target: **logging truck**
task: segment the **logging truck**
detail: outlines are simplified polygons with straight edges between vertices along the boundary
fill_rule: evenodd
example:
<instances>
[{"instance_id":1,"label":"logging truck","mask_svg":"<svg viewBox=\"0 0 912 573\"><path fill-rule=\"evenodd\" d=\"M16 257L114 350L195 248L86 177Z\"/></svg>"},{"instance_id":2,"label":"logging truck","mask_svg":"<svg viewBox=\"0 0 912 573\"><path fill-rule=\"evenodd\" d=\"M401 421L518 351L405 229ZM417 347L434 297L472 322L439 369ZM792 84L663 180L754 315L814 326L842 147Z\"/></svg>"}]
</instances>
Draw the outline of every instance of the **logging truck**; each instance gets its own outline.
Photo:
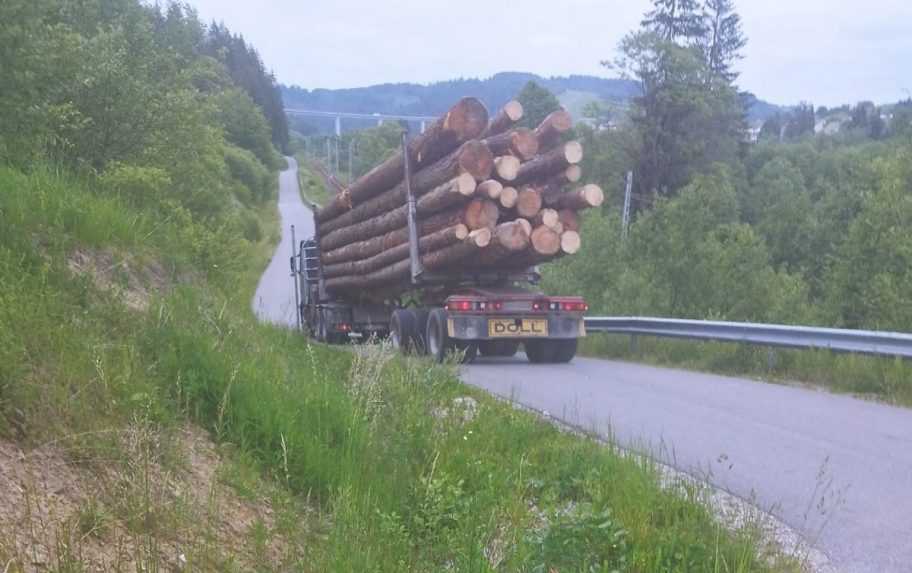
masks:
<instances>
[{"instance_id":1,"label":"logging truck","mask_svg":"<svg viewBox=\"0 0 912 573\"><path fill-rule=\"evenodd\" d=\"M340 190L328 203L314 211L314 236L296 244L291 261L299 323L312 337L330 344L386 336L403 352L426 353L441 361L453 351L468 361L477 356L513 356L522 345L530 362L569 362L576 353L578 338L585 335L583 316L588 307L581 297L549 297L537 290L538 265L578 251L581 244L579 211L599 206L605 198L599 186L591 184L570 190L565 188L581 180L582 145L565 137L573 123L564 109L550 114L535 130L515 125L522 116L522 105L510 101L491 121L479 99L463 98L432 126L410 140L403 131L401 150Z\"/></svg>"},{"instance_id":2,"label":"logging truck","mask_svg":"<svg viewBox=\"0 0 912 573\"><path fill-rule=\"evenodd\" d=\"M380 303L363 302L356 297L338 297L327 292L321 270L318 241L312 238L301 242L291 264L299 296L298 306L300 322L305 332L318 341L334 344L388 337L394 347L405 353L427 354L439 362L455 351L464 361L472 361L478 353L483 356L514 356L522 345L529 361L535 363L566 363L575 357L579 337L585 336L583 317L588 308L583 298L546 296L534 288L539 277L534 268L522 272L453 272L418 275L411 292L394 300Z\"/></svg>"}]
</instances>

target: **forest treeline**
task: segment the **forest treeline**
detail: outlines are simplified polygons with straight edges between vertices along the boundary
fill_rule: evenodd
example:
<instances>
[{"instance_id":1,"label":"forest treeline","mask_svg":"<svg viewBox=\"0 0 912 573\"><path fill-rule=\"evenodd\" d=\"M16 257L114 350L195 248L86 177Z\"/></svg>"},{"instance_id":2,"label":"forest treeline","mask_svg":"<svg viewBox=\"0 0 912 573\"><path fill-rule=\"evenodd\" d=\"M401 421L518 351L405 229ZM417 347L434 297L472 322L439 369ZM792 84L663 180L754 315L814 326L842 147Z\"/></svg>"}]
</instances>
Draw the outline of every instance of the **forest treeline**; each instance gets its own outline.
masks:
<instances>
[{"instance_id":1,"label":"forest treeline","mask_svg":"<svg viewBox=\"0 0 912 573\"><path fill-rule=\"evenodd\" d=\"M273 171L283 162L277 151L288 144L288 132L278 86L253 48L222 25L204 25L193 10L177 2L163 7L130 0L6 0L0 6L0 115L0 162L20 170L61 169L91 181L93 186L138 208L155 210L167 219L182 217L203 223L207 233L229 237L239 228L250 239L259 235L256 221L244 210L274 193Z\"/></svg>"},{"instance_id":2,"label":"forest treeline","mask_svg":"<svg viewBox=\"0 0 912 573\"><path fill-rule=\"evenodd\" d=\"M868 103L845 109L854 116L843 134L814 134L814 107L807 103L766 129L771 132L793 125L788 133L764 134L759 143L747 143L743 110L732 69L746 41L731 0L657 0L640 27L622 41L617 65L642 84L644 96L634 99L630 120L613 130L576 129L588 154L583 171L605 188L609 198L602 212L587 217L583 253L544 268L546 285L556 292L584 294L597 314L638 315L773 322L912 331L912 136L905 104L896 105L888 127ZM634 174L632 219L626 239L622 238L623 181L628 170Z\"/></svg>"}]
</instances>

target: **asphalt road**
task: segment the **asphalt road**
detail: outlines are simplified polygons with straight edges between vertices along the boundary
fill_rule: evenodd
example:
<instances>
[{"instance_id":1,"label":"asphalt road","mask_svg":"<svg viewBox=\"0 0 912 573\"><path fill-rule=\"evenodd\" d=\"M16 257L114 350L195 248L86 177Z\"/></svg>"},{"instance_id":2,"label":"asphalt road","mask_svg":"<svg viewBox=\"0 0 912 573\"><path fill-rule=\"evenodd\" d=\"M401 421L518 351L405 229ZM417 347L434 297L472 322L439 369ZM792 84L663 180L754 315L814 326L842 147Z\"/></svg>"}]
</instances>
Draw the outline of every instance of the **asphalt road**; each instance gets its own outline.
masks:
<instances>
[{"instance_id":1,"label":"asphalt road","mask_svg":"<svg viewBox=\"0 0 912 573\"><path fill-rule=\"evenodd\" d=\"M769 510L825 552L837 569L846 573L912 572L912 411L827 393L749 380L611 361L578 358L568 365L531 365L520 355L513 359L483 359L463 369L463 379L468 383L616 440L625 447L648 452L666 463ZM296 164L290 159L290 169L280 174L280 207L282 218L282 241L261 280L252 306L260 317L278 324L294 324L294 294L287 264L291 252L290 225L295 224L299 240L312 234L312 217L298 194Z\"/></svg>"},{"instance_id":2,"label":"asphalt road","mask_svg":"<svg viewBox=\"0 0 912 573\"><path fill-rule=\"evenodd\" d=\"M768 509L826 553L838 570L848 572L912 572L912 411L822 392L755 381L612 361L578 358L568 365L529 365L522 356L512 359L484 359L464 368L464 379L471 384L614 439L624 446L644 450L673 466Z\"/></svg>"},{"instance_id":3,"label":"asphalt road","mask_svg":"<svg viewBox=\"0 0 912 573\"><path fill-rule=\"evenodd\" d=\"M314 232L312 213L305 205L300 197L297 174L298 170L296 161L290 157L286 157L289 167L279 175L279 199L278 203L281 219L282 236L275 253L261 278L252 302L254 313L263 320L277 324L294 326L296 323L293 280L290 274L290 258L292 254L292 243L290 227L295 226L296 237L298 241L311 237Z\"/></svg>"}]
</instances>

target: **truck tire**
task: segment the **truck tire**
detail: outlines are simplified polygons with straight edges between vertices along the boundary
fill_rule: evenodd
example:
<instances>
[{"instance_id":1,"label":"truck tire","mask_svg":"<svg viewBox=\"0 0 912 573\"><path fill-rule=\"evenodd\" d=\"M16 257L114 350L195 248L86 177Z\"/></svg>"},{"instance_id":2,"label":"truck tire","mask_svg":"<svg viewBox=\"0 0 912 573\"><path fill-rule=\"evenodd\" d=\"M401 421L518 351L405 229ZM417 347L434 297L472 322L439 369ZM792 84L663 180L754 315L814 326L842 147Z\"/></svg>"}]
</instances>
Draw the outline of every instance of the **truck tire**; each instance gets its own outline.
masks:
<instances>
[{"instance_id":1,"label":"truck tire","mask_svg":"<svg viewBox=\"0 0 912 573\"><path fill-rule=\"evenodd\" d=\"M552 348L549 340L527 340L524 344L526 355L529 361L534 364L547 363L552 361Z\"/></svg>"},{"instance_id":2,"label":"truck tire","mask_svg":"<svg viewBox=\"0 0 912 573\"><path fill-rule=\"evenodd\" d=\"M513 340L485 340L478 343L478 351L482 356L491 357L512 357L517 353L519 346L519 341Z\"/></svg>"},{"instance_id":3,"label":"truck tire","mask_svg":"<svg viewBox=\"0 0 912 573\"><path fill-rule=\"evenodd\" d=\"M403 354L407 354L411 352L415 346L415 342L417 334L416 329L416 317L414 313L411 309L400 309L393 310L393 312L390 323L390 332L389 337L395 349Z\"/></svg>"},{"instance_id":4,"label":"truck tire","mask_svg":"<svg viewBox=\"0 0 912 573\"><path fill-rule=\"evenodd\" d=\"M416 335L415 340L415 346L414 350L417 355L424 355L428 354L427 347L427 327L430 310L426 308L417 308L413 311L416 319L415 328Z\"/></svg>"},{"instance_id":5,"label":"truck tire","mask_svg":"<svg viewBox=\"0 0 912 573\"><path fill-rule=\"evenodd\" d=\"M553 362L558 363L568 363L574 358L578 347L578 339L574 338L572 339L561 339L550 341L553 344L551 349Z\"/></svg>"},{"instance_id":6,"label":"truck tire","mask_svg":"<svg viewBox=\"0 0 912 573\"><path fill-rule=\"evenodd\" d=\"M430 310L428 317L426 333L427 349L428 354L437 362L440 363L444 361L448 352L452 351L455 347L453 340L449 337L447 329L447 316L445 310L438 308Z\"/></svg>"}]
</instances>

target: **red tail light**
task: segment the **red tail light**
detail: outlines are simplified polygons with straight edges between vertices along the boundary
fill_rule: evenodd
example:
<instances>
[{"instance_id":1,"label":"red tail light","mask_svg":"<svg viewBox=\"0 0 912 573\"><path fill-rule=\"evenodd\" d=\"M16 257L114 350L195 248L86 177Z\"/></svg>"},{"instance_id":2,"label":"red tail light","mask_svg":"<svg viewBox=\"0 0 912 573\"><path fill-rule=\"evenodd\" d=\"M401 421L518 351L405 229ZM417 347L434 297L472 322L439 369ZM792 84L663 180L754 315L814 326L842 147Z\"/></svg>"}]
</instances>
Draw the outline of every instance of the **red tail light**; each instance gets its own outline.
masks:
<instances>
[{"instance_id":1,"label":"red tail light","mask_svg":"<svg viewBox=\"0 0 912 573\"><path fill-rule=\"evenodd\" d=\"M498 311L503 309L503 302L499 301L494 301L496 302L491 303L492 309Z\"/></svg>"},{"instance_id":2,"label":"red tail light","mask_svg":"<svg viewBox=\"0 0 912 573\"><path fill-rule=\"evenodd\" d=\"M472 311L474 309L474 305L472 301L466 300L451 300L445 305L445 309L449 311L462 312Z\"/></svg>"},{"instance_id":3,"label":"red tail light","mask_svg":"<svg viewBox=\"0 0 912 573\"><path fill-rule=\"evenodd\" d=\"M561 302L561 310L567 311L580 312L584 312L588 311L588 305L582 301L576 302Z\"/></svg>"}]
</instances>

